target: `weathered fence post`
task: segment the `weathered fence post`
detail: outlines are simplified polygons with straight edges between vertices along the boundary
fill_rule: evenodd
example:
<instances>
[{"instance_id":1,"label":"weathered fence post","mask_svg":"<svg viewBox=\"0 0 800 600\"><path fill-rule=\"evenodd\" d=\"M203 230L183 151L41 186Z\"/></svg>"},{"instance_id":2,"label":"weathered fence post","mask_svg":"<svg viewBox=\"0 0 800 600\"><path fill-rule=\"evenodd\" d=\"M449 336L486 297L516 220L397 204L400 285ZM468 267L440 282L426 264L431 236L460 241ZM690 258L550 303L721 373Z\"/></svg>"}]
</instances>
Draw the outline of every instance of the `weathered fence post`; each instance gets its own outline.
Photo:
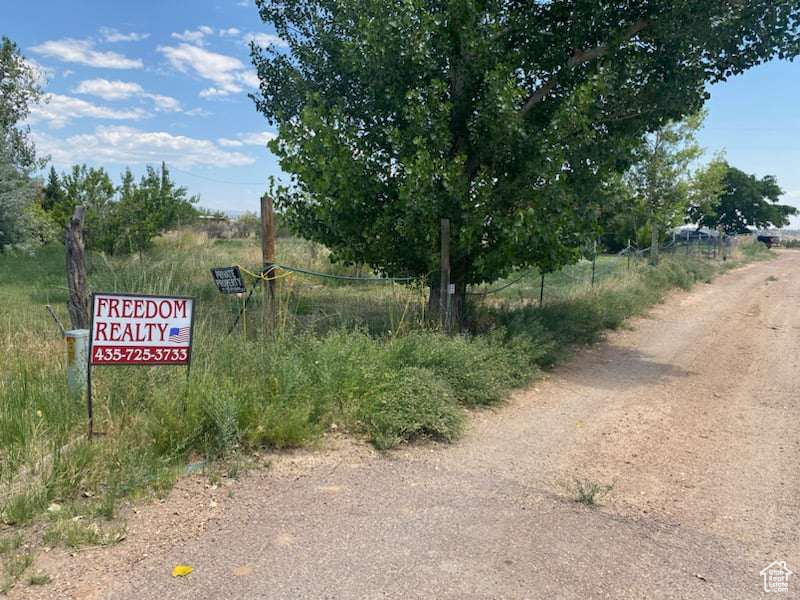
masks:
<instances>
[{"instance_id":1,"label":"weathered fence post","mask_svg":"<svg viewBox=\"0 0 800 600\"><path fill-rule=\"evenodd\" d=\"M88 356L90 331L89 298L86 281L85 249L83 235L84 207L80 205L75 208L67 228L65 236L67 288L69 293L68 308L72 329L65 334L65 342L67 346L67 380L70 393L80 394L91 385L91 375ZM93 421L91 391L87 392L88 428L89 439L92 439Z\"/></svg>"},{"instance_id":2,"label":"weathered fence post","mask_svg":"<svg viewBox=\"0 0 800 600\"><path fill-rule=\"evenodd\" d=\"M631 252L631 244L630 239L628 239L627 250L627 265L626 270L630 272Z\"/></svg>"},{"instance_id":3,"label":"weathered fence post","mask_svg":"<svg viewBox=\"0 0 800 600\"><path fill-rule=\"evenodd\" d=\"M659 237L658 226L654 218L651 225L651 235L650 258L650 262L654 265L658 264L659 260Z\"/></svg>"},{"instance_id":4,"label":"weathered fence post","mask_svg":"<svg viewBox=\"0 0 800 600\"><path fill-rule=\"evenodd\" d=\"M263 309L264 327L267 332L274 330L276 321L275 290L275 271L274 267L275 253L275 223L272 198L266 194L261 197L261 212L262 254L263 269L267 278L264 282L264 302Z\"/></svg>"},{"instance_id":5,"label":"weathered fence post","mask_svg":"<svg viewBox=\"0 0 800 600\"><path fill-rule=\"evenodd\" d=\"M544 289L545 277L545 273L544 270L541 274L540 296L539 301L539 307L541 308L543 305L543 297Z\"/></svg>"},{"instance_id":6,"label":"weathered fence post","mask_svg":"<svg viewBox=\"0 0 800 600\"><path fill-rule=\"evenodd\" d=\"M593 288L595 284L596 265L597 249L597 244L596 239L593 243L592 269L591 280L591 287Z\"/></svg>"},{"instance_id":7,"label":"weathered fence post","mask_svg":"<svg viewBox=\"0 0 800 600\"><path fill-rule=\"evenodd\" d=\"M74 213L70 219L65 238L66 254L67 285L69 291L68 308L72 329L89 329L89 298L86 285L86 276L85 253L83 234L84 207L79 205L75 209Z\"/></svg>"},{"instance_id":8,"label":"weathered fence post","mask_svg":"<svg viewBox=\"0 0 800 600\"><path fill-rule=\"evenodd\" d=\"M450 291L450 224L449 219L443 218L441 221L441 230L440 271L440 282L439 297L440 319L442 327L448 334L450 330L450 316L452 301Z\"/></svg>"}]
</instances>

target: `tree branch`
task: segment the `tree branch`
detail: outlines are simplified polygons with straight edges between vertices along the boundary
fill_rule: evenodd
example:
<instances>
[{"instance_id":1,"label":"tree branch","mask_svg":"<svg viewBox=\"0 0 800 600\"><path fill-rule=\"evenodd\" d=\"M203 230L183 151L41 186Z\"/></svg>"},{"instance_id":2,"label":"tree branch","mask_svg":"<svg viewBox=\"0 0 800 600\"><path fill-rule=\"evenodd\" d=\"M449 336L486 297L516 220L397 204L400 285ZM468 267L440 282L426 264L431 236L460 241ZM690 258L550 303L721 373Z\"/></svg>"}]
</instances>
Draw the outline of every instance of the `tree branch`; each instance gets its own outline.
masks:
<instances>
[{"instance_id":1,"label":"tree branch","mask_svg":"<svg viewBox=\"0 0 800 600\"><path fill-rule=\"evenodd\" d=\"M607 43L587 50L576 50L573 54L567 61L567 67L573 67L581 65L601 57L609 51L610 47ZM552 90L556 83L556 79L554 75L551 79L544 83L532 93L521 110L520 115L524 116ZM648 20L642 19L631 25L623 32L619 40L619 44L629 40L651 24Z\"/></svg>"}]
</instances>

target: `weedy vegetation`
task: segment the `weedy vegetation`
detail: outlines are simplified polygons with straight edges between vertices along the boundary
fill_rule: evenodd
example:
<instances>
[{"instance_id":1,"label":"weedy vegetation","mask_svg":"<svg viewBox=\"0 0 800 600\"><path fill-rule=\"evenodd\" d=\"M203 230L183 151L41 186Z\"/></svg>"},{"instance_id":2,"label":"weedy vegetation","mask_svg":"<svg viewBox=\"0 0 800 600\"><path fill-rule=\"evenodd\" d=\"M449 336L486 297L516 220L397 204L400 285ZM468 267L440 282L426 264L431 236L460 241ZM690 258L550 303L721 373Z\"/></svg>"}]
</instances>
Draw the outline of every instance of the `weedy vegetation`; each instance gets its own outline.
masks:
<instances>
[{"instance_id":1,"label":"weedy vegetation","mask_svg":"<svg viewBox=\"0 0 800 600\"><path fill-rule=\"evenodd\" d=\"M575 502L593 507L598 505L602 499L608 495L613 489L613 484L604 485L594 481L586 479L580 479L576 478L570 490Z\"/></svg>"},{"instance_id":2,"label":"weedy vegetation","mask_svg":"<svg viewBox=\"0 0 800 600\"><path fill-rule=\"evenodd\" d=\"M585 262L546 277L544 306L538 307L540 274L513 274L507 281L523 277L518 283L494 294L474 296L470 308L471 331L447 337L427 319L424 286L377 283L352 284L301 276L280 279L278 325L265 335L259 291L252 298L245 321L229 332L242 301L218 293L209 277L208 267L236 264L253 267L260 261L256 240L211 240L193 230L163 235L147 253L112 259L99 254L90 254L89 277L92 290L196 296L197 301L191 377L180 367L109 367L94 369L95 428L104 434L91 442L85 440L85 402L66 393L64 343L44 307L49 303L66 322L63 247L50 245L33 254L0 253L0 347L4 366L0 373L0 548L11 548L17 538L10 532L45 517L44 542L72 547L113 543L125 535L122 530L96 524L116 519L120 501L167 493L189 463L207 462L211 472L236 478L254 449L303 447L333 428L364 438L382 450L419 439L455 440L463 429L467 410L500 403L512 388L522 386L582 344L598 341L605 330L619 327L629 316L642 313L676 287L686 288L736 264L677 254L654 266L620 257L604 257L598 262L596 286L589 286L590 265ZM329 273L360 274L359 269L330 265L324 248L299 240L281 239L278 261ZM749 259L765 256L764 248L743 245L740 254ZM10 572L18 572L23 559L15 559Z\"/></svg>"},{"instance_id":3,"label":"weedy vegetation","mask_svg":"<svg viewBox=\"0 0 800 600\"><path fill-rule=\"evenodd\" d=\"M50 576L44 572L37 572L29 577L28 584L32 586L39 586L48 584L51 580Z\"/></svg>"}]
</instances>

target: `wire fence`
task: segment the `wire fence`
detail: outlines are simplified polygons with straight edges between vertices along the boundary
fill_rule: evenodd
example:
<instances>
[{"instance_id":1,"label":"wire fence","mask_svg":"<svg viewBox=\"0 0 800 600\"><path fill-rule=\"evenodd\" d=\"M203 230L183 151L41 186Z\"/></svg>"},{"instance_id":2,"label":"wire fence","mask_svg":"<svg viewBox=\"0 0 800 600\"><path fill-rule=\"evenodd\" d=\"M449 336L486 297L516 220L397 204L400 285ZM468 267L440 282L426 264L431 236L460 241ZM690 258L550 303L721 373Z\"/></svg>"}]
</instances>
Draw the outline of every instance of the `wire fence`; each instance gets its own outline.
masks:
<instances>
[{"instance_id":1,"label":"wire fence","mask_svg":"<svg viewBox=\"0 0 800 600\"><path fill-rule=\"evenodd\" d=\"M599 253L592 258L587 258L556 271L544 272L534 268L511 274L506 278L489 286L482 286L471 289L469 294L479 300L493 305L526 304L544 305L564 301L609 286L622 284L631 277L635 277L654 261L650 248L640 248L629 246L616 253ZM658 256L674 260L683 258L713 261L723 261L736 256L741 240L736 238L693 237L688 239L672 239L658 247Z\"/></svg>"},{"instance_id":2,"label":"wire fence","mask_svg":"<svg viewBox=\"0 0 800 600\"><path fill-rule=\"evenodd\" d=\"M431 277L378 277L363 267L332 264L325 249L303 240L280 237L277 246L277 260L267 273L259 268L261 253L255 239L210 240L196 235L175 234L163 240L147 255L113 259L94 255L90 261L90 283L93 291L187 295L198 299L198 335L216 337L228 335L254 337L269 329L322 335L339 328L361 328L375 335L397 334L410 329L437 327L436 315L429 310L429 286ZM622 284L648 266L651 259L649 249L630 247L616 253L598 253L594 260L585 259L554 272L543 273L536 269L523 269L489 285L470 286L467 291L469 304L490 306L543 305L560 302L610 286ZM659 254L666 257L722 261L736 255L740 240L729 238L725 240L707 239L671 240L659 248ZM64 309L66 290L56 269L63 263L57 259L51 279L43 279L34 292L33 305L20 303L19 311L36 313L29 316L60 337L53 322L44 310L45 303L53 306L62 322L69 322ZM238 265L246 277L247 293L238 296L219 293L209 273L209 267ZM275 280L274 310L269 314L265 306L264 279L268 277Z\"/></svg>"},{"instance_id":3,"label":"wire fence","mask_svg":"<svg viewBox=\"0 0 800 600\"><path fill-rule=\"evenodd\" d=\"M247 318L248 313L259 319L265 300L264 293L252 294L257 288L263 288L271 280L275 282L274 317L276 327L281 330L289 328L321 333L341 327L363 327L373 333L397 332L405 327L418 326L426 322L427 290L422 280L410 277L387 278L348 274L329 273L312 269L275 263L270 267L259 272L243 269L249 279L250 295L245 299L234 322L234 326Z\"/></svg>"},{"instance_id":4,"label":"wire fence","mask_svg":"<svg viewBox=\"0 0 800 600\"><path fill-rule=\"evenodd\" d=\"M258 285L270 278L276 279L276 317L278 327L289 327L321 333L336 327L362 327L373 333L398 332L405 328L431 327L427 278L401 277L381 277L360 273L356 267L348 271L326 272L323 266L311 267L291 265L284 261L273 265L266 271L257 272L244 269L250 278L250 285ZM488 286L471 286L467 292L470 302L492 305L545 304L565 301L610 286L623 284L653 262L649 248L637 248L630 246L617 253L603 253L556 271L543 273L535 268L522 270ZM673 260L684 258L698 260L723 261L736 255L739 242L736 238L697 238L675 239L659 246L659 256ZM263 295L255 295L247 305L239 308L239 315L246 317L245 312L258 315ZM241 323L238 317L233 324Z\"/></svg>"}]
</instances>

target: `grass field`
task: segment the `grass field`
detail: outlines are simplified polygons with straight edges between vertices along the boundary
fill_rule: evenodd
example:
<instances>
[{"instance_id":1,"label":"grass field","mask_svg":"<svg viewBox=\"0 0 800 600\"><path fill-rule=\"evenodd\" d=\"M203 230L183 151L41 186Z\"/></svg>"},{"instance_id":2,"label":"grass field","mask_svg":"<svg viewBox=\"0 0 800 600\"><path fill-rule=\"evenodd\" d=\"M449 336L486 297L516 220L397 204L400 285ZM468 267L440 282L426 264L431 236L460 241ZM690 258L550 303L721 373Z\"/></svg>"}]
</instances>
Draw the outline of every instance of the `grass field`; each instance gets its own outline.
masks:
<instances>
[{"instance_id":1,"label":"grass field","mask_svg":"<svg viewBox=\"0 0 800 600\"><path fill-rule=\"evenodd\" d=\"M674 286L687 287L735 264L733 260L722 263L689 256L666 257L657 268L615 257L602 257L597 268L597 283L592 289L588 262L546 276L545 305L538 308L540 278L536 273L521 274L495 284L496 288L523 276L516 285L475 300L473 334L447 337L425 321L425 290L420 286L374 283L349 284L304 276L284 276L279 286L280 324L271 336L264 337L258 293L248 312L246 337L241 325L228 335L241 301L217 293L207 269L237 263L254 269L260 253L255 240L210 241L193 232L178 232L161 238L152 253L120 259L91 256L89 281L93 290L192 295L197 298L196 328L191 378L181 367L101 367L94 371L95 428L104 434L91 443L85 440L85 404L66 393L64 341L44 308L49 303L66 322L63 247L50 246L33 255L0 254L0 351L3 357L0 378L0 548L7 586L21 577L25 553L15 541L25 525L36 521L43 544L111 544L122 535L114 516L120 500L166 492L189 464L204 461L209 472L233 476L247 463L252 449L296 447L313 442L334 425L383 449L418 438L453 441L463 429L467 409L501 402L512 388L522 386L580 344L596 341L602 333L657 302ZM330 266L324 250L299 240L280 239L278 262L326 272L356 274L358 270ZM743 247L745 258L764 256L757 246Z\"/></svg>"}]
</instances>

